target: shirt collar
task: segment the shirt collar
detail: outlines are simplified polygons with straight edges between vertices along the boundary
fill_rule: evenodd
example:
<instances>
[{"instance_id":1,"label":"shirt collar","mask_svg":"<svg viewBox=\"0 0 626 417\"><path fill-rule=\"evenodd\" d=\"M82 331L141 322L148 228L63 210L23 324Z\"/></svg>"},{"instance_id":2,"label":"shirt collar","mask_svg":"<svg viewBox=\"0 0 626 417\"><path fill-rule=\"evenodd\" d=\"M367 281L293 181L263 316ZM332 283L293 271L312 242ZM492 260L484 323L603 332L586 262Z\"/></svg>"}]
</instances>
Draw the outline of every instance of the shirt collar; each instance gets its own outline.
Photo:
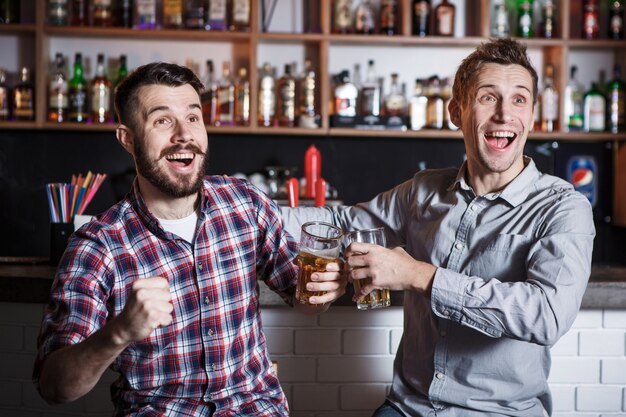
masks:
<instances>
[{"instance_id":1,"label":"shirt collar","mask_svg":"<svg viewBox=\"0 0 626 417\"><path fill-rule=\"evenodd\" d=\"M485 195L485 199L493 200L500 198L508 202L511 206L516 206L525 201L530 191L541 175L534 162L530 157L524 156L524 168L503 190ZM458 172L455 180L447 190L452 191L457 187L463 190L473 192L472 187L466 182L467 166L467 161L464 161Z\"/></svg>"}]
</instances>

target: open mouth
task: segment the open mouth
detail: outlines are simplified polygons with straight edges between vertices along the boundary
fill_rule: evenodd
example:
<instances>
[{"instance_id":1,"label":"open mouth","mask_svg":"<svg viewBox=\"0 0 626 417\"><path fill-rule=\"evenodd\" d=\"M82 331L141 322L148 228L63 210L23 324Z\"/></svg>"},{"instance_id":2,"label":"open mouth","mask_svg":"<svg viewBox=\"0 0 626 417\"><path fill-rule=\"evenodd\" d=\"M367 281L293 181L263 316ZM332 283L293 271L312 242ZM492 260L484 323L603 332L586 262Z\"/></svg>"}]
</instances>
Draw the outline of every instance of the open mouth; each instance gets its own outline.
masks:
<instances>
[{"instance_id":1,"label":"open mouth","mask_svg":"<svg viewBox=\"0 0 626 417\"><path fill-rule=\"evenodd\" d=\"M516 138L517 134L511 131L503 130L496 131L485 132L484 136L489 146L495 149L504 149L508 147Z\"/></svg>"},{"instance_id":2,"label":"open mouth","mask_svg":"<svg viewBox=\"0 0 626 417\"><path fill-rule=\"evenodd\" d=\"M195 153L175 153L177 154L172 154L165 157L168 162L177 166L184 167L189 166L193 161L195 157Z\"/></svg>"}]
</instances>

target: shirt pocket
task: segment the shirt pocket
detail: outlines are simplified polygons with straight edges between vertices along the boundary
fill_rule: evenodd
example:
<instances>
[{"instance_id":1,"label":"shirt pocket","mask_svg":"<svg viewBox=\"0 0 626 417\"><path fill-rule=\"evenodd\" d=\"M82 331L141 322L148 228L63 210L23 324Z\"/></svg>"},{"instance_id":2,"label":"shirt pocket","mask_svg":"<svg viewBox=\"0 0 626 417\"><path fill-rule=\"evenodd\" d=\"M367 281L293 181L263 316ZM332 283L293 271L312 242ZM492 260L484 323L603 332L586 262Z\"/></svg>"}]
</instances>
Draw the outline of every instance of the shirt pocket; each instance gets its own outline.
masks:
<instances>
[{"instance_id":1,"label":"shirt pocket","mask_svg":"<svg viewBox=\"0 0 626 417\"><path fill-rule=\"evenodd\" d=\"M471 261L472 268L471 275L479 276L486 279L491 278L496 278L501 281L508 282L522 281L526 279L527 269L527 257L531 241L528 236L517 234L498 234L495 238L486 242L478 249L473 261Z\"/></svg>"}]
</instances>

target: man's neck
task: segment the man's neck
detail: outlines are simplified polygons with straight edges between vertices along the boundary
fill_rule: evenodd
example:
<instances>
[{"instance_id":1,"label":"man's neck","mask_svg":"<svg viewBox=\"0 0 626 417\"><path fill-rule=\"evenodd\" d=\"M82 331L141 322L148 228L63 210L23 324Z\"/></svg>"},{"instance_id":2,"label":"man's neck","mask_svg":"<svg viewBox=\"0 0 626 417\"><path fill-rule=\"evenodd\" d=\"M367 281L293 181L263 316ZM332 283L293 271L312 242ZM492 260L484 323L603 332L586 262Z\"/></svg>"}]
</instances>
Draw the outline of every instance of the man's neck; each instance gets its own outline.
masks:
<instances>
[{"instance_id":1,"label":"man's neck","mask_svg":"<svg viewBox=\"0 0 626 417\"><path fill-rule=\"evenodd\" d=\"M172 220L184 218L192 214L196 208L196 204L199 198L199 194L194 194L189 196L177 198L173 197L162 192L153 185L143 178L138 177L139 190L148 208L153 215L158 218Z\"/></svg>"},{"instance_id":2,"label":"man's neck","mask_svg":"<svg viewBox=\"0 0 626 417\"><path fill-rule=\"evenodd\" d=\"M505 172L501 172L475 173L471 166L468 164L466 173L467 177L466 179L468 183L472 188L477 196L483 196L492 193L498 192L502 190L522 172L527 164L527 162L524 158L518 169L510 169Z\"/></svg>"}]
</instances>

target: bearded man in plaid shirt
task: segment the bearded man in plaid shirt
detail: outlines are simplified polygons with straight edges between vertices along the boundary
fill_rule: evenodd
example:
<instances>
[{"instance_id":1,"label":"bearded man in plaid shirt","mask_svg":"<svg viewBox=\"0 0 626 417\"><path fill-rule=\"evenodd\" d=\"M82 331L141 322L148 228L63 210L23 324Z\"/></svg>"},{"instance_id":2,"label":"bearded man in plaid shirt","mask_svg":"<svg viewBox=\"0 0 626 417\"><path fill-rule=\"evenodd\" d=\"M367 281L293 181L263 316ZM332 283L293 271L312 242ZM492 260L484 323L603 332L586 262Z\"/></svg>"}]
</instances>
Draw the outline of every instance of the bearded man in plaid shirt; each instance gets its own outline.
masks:
<instances>
[{"instance_id":1,"label":"bearded man in plaid shirt","mask_svg":"<svg viewBox=\"0 0 626 417\"><path fill-rule=\"evenodd\" d=\"M75 400L91 390L108 367L121 374L111 387L116 416L288 416L287 402L269 360L260 317L259 280L306 314L320 313L345 292L346 282L335 263L324 273L318 273L312 289L326 294L312 298L310 307L292 302L298 269L292 262L298 250L293 238L284 231L279 210L272 200L245 181L219 176L205 176L208 142L199 95L202 85L190 69L171 64L155 63L139 67L118 87L114 103L121 123L116 132L119 143L134 157L137 175L131 191L125 198L72 235L53 284L50 302L45 310L33 380L43 398L50 403L63 403Z\"/></svg>"}]
</instances>

